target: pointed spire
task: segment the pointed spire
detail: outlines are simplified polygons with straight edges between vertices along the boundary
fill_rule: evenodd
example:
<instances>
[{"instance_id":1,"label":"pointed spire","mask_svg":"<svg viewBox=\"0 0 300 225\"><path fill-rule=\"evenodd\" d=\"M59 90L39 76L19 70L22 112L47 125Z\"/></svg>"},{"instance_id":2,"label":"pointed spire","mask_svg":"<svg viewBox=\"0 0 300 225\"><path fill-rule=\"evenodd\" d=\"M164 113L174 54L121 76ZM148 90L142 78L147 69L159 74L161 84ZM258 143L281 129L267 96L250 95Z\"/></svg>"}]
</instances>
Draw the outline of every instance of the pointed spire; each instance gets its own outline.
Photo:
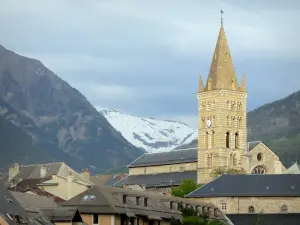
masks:
<instances>
[{"instance_id":1,"label":"pointed spire","mask_svg":"<svg viewBox=\"0 0 300 225\"><path fill-rule=\"evenodd\" d=\"M204 87L203 82L201 75L199 77L199 85L198 89L199 87L198 92L200 92L204 91Z\"/></svg>"},{"instance_id":2,"label":"pointed spire","mask_svg":"<svg viewBox=\"0 0 300 225\"><path fill-rule=\"evenodd\" d=\"M224 89L231 90L236 90L239 88L230 52L223 25L223 12L221 9L221 25L218 38L213 57L206 85L206 90Z\"/></svg>"},{"instance_id":3,"label":"pointed spire","mask_svg":"<svg viewBox=\"0 0 300 225\"><path fill-rule=\"evenodd\" d=\"M246 76L247 75L243 74L241 83L240 88L241 91L246 91Z\"/></svg>"}]
</instances>

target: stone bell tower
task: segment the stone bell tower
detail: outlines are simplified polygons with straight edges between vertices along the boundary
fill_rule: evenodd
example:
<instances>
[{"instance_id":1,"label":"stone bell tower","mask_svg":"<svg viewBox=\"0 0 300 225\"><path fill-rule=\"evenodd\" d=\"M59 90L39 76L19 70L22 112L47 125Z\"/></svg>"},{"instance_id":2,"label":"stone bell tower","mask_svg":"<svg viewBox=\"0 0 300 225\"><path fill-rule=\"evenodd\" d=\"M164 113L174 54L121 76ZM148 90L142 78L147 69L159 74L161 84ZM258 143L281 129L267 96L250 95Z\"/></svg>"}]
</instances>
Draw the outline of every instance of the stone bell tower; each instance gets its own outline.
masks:
<instances>
[{"instance_id":1,"label":"stone bell tower","mask_svg":"<svg viewBox=\"0 0 300 225\"><path fill-rule=\"evenodd\" d=\"M221 17L221 26L217 42L212 60L208 77L205 86L200 75L198 98L198 160L197 183L202 184L210 182L213 178L212 174L215 169L220 167L229 168L243 169L244 156L247 146L247 136L246 103L247 94L246 89L246 81L244 75L240 85L239 85L235 72L230 52L223 25L223 20Z\"/></svg>"}]
</instances>

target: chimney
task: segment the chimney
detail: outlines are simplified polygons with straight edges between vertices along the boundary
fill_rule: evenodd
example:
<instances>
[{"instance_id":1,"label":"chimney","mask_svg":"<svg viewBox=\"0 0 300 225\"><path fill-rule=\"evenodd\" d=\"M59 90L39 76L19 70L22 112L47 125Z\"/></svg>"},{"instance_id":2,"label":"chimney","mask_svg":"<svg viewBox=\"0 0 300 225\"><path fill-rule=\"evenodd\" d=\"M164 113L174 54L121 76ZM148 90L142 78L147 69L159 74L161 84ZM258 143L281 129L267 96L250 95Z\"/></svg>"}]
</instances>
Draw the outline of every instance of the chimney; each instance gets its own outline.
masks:
<instances>
[{"instance_id":1,"label":"chimney","mask_svg":"<svg viewBox=\"0 0 300 225\"><path fill-rule=\"evenodd\" d=\"M67 190L68 196L67 200L72 199L70 198L74 197L72 192L72 188L74 177L71 173L72 172L70 172L67 178L67 186L68 192Z\"/></svg>"},{"instance_id":2,"label":"chimney","mask_svg":"<svg viewBox=\"0 0 300 225\"><path fill-rule=\"evenodd\" d=\"M57 175L56 174L52 174L52 180L57 180Z\"/></svg>"},{"instance_id":3,"label":"chimney","mask_svg":"<svg viewBox=\"0 0 300 225\"><path fill-rule=\"evenodd\" d=\"M120 180L123 180L124 178L124 174L120 174Z\"/></svg>"},{"instance_id":4,"label":"chimney","mask_svg":"<svg viewBox=\"0 0 300 225\"><path fill-rule=\"evenodd\" d=\"M46 176L47 172L47 168L43 165L41 165L40 170L40 177L43 178Z\"/></svg>"},{"instance_id":5,"label":"chimney","mask_svg":"<svg viewBox=\"0 0 300 225\"><path fill-rule=\"evenodd\" d=\"M12 181L13 178L18 174L19 174L20 170L20 164L18 163L14 163L14 164L13 166L9 168L8 175L8 182Z\"/></svg>"},{"instance_id":6,"label":"chimney","mask_svg":"<svg viewBox=\"0 0 300 225\"><path fill-rule=\"evenodd\" d=\"M83 169L80 174L81 174L81 176L85 178L85 179L89 181L90 179L90 171L89 173L88 169Z\"/></svg>"}]
</instances>

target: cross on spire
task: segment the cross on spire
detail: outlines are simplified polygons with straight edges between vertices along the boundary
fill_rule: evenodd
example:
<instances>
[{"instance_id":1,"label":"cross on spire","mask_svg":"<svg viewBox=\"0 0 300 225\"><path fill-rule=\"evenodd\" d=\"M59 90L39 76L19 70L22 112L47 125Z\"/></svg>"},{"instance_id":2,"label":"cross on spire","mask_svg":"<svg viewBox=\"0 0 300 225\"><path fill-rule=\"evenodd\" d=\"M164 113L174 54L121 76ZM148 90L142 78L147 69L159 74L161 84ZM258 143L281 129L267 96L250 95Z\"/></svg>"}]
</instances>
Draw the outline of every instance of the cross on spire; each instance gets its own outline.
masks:
<instances>
[{"instance_id":1,"label":"cross on spire","mask_svg":"<svg viewBox=\"0 0 300 225\"><path fill-rule=\"evenodd\" d=\"M223 13L224 13L222 9L221 8L220 14L221 12L221 26L223 26Z\"/></svg>"}]
</instances>

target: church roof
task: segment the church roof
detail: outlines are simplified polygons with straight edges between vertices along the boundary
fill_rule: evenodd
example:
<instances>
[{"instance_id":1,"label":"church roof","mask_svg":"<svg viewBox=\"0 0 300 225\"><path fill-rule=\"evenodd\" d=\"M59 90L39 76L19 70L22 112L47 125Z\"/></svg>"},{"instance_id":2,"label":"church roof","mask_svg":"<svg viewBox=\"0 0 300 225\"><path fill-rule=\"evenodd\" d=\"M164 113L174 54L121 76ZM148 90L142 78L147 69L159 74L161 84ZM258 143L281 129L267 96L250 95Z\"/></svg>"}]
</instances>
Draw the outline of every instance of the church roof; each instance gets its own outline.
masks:
<instances>
[{"instance_id":1,"label":"church roof","mask_svg":"<svg viewBox=\"0 0 300 225\"><path fill-rule=\"evenodd\" d=\"M197 160L197 148L190 148L192 149L175 150L168 152L150 153L146 153L142 155L142 156L138 158L130 164L128 166L129 168L140 167L150 166L159 165L166 165L184 163L192 162L196 162Z\"/></svg>"},{"instance_id":2,"label":"church roof","mask_svg":"<svg viewBox=\"0 0 300 225\"><path fill-rule=\"evenodd\" d=\"M258 144L263 143L260 141L251 141L253 142L248 142L248 151L250 151L255 148Z\"/></svg>"},{"instance_id":3,"label":"church roof","mask_svg":"<svg viewBox=\"0 0 300 225\"><path fill-rule=\"evenodd\" d=\"M259 219L259 224L270 225L283 225L281 224L288 225L292 225L299 224L300 218L300 213L247 213L243 214L239 213L240 214L226 214L227 216L232 222L234 224L253 225L254 221L258 221Z\"/></svg>"},{"instance_id":4,"label":"church roof","mask_svg":"<svg viewBox=\"0 0 300 225\"><path fill-rule=\"evenodd\" d=\"M142 167L160 165L167 165L185 163L193 162L197 162L198 158L197 157L197 148L190 148L186 149L183 149L175 150L167 152L149 153L145 153L130 164L128 166L129 168ZM263 143L260 141L254 141L252 142L248 142L248 149L246 150L250 151L255 148L258 144Z\"/></svg>"},{"instance_id":5,"label":"church roof","mask_svg":"<svg viewBox=\"0 0 300 225\"><path fill-rule=\"evenodd\" d=\"M289 197L293 197L300 196L300 175L296 174L283 174L261 175L251 174L253 175L233 175L225 174L220 176L211 182L203 186L187 195L187 197L242 197L240 196L249 197L269 196L276 197L280 196Z\"/></svg>"},{"instance_id":6,"label":"church roof","mask_svg":"<svg viewBox=\"0 0 300 225\"><path fill-rule=\"evenodd\" d=\"M117 187L121 187L124 185L140 185L146 187L165 187L174 185L175 186L179 185L183 180L190 179L196 182L197 180L197 172L196 170L194 171L170 172L166 173L164 173L144 174L138 175L130 175L126 177L122 180L118 182L116 182L113 186Z\"/></svg>"}]
</instances>

